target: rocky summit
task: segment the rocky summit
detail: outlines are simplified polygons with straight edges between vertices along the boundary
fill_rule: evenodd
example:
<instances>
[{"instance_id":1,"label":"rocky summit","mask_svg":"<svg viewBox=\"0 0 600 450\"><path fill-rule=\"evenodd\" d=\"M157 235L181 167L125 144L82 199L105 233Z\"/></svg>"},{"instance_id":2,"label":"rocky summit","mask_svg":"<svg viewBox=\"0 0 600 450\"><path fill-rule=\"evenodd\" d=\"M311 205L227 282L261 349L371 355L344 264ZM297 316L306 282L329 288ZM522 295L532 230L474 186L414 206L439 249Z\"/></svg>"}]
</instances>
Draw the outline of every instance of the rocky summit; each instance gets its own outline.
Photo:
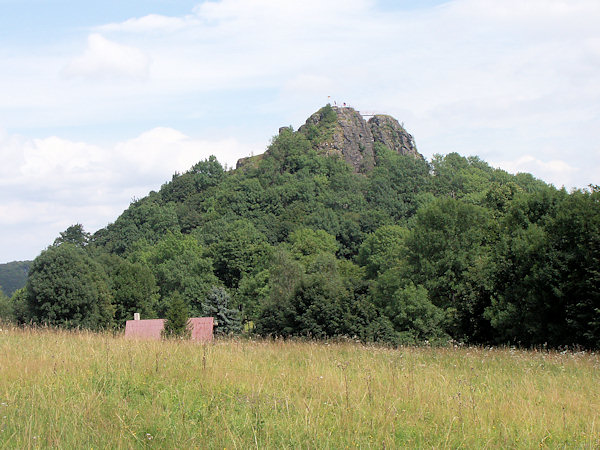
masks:
<instances>
[{"instance_id":1,"label":"rocky summit","mask_svg":"<svg viewBox=\"0 0 600 450\"><path fill-rule=\"evenodd\" d=\"M368 172L376 165L375 146L380 144L400 154L422 159L423 157L417 150L413 138L396 119L388 115L374 115L367 121L360 112L350 107L340 107L327 105L310 116L297 132L303 134L310 141L312 148L319 153L331 156L340 156L353 167L356 172ZM241 158L237 164L237 168L245 166L252 161L256 161L259 157ZM289 132L290 128L282 127L278 133Z\"/></svg>"}]
</instances>

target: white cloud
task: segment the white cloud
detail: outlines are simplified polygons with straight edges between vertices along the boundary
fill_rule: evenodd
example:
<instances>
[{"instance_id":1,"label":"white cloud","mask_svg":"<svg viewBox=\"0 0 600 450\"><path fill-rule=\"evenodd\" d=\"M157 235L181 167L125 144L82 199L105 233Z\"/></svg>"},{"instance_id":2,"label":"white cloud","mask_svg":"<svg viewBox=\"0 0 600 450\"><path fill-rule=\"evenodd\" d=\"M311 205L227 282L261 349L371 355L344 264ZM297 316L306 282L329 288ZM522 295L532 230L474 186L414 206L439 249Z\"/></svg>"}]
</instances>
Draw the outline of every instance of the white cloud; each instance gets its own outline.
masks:
<instances>
[{"instance_id":1,"label":"white cloud","mask_svg":"<svg viewBox=\"0 0 600 450\"><path fill-rule=\"evenodd\" d=\"M566 117L587 100L600 97L600 86L593 75L600 69L597 44L600 34L595 25L599 16L600 3L586 0L563 1L545 0L495 2L491 0L454 0L441 7L410 12L378 11L375 2L368 0L309 0L300 7L289 1L255 0L202 1L190 14L175 16L152 14L95 27L91 36L84 54L67 63L64 73L69 76L96 79L116 77L109 86L94 84L73 90L73 85L59 86L55 98L59 111L66 96L82 114L65 120L106 120L111 104L126 102L127 114L135 117L136 109L144 114L168 109L187 115L190 101L181 98L223 92L224 101L230 102L234 95L256 89L268 91L261 101L285 114L292 109L308 114L307 108L324 103L328 94L366 109L379 109L392 114L409 112L426 121L431 129L441 121L450 123L453 110L474 111L464 125L486 126L518 120L520 112L529 117L526 102L569 102L568 109L556 104ZM328 80L328 92L316 85L302 93L310 80ZM145 83L131 84L130 79L144 79ZM492 114L480 114L481 110L491 110Z\"/></svg>"},{"instance_id":2,"label":"white cloud","mask_svg":"<svg viewBox=\"0 0 600 450\"><path fill-rule=\"evenodd\" d=\"M550 21L554 22L558 21L568 26L573 25L572 20L574 19L580 22L582 26L593 24L593 17L600 13L600 4L594 0L504 0L500 2L493 0L460 0L450 3L451 7L466 15L482 18L495 22L508 22L519 25L525 21L529 24L544 23Z\"/></svg>"},{"instance_id":3,"label":"white cloud","mask_svg":"<svg viewBox=\"0 0 600 450\"><path fill-rule=\"evenodd\" d=\"M143 79L148 76L150 63L149 57L142 51L137 48L117 43L109 40L97 33L93 33L88 36L87 47L82 55L71 61L64 69L64 74L68 77L99 78L121 78Z\"/></svg>"},{"instance_id":4,"label":"white cloud","mask_svg":"<svg viewBox=\"0 0 600 450\"><path fill-rule=\"evenodd\" d=\"M113 32L118 31L138 33L153 32L172 32L180 30L190 23L193 19L190 15L183 18L173 17L155 14L150 14L139 18L132 18L120 23L111 23L97 27L98 31L109 32Z\"/></svg>"},{"instance_id":5,"label":"white cloud","mask_svg":"<svg viewBox=\"0 0 600 450\"><path fill-rule=\"evenodd\" d=\"M135 138L104 147L81 142L74 142L54 136L42 139L31 139L0 132L0 204L0 226L4 229L10 228L27 230L27 240L15 240L9 233L0 237L0 260L5 261L34 257L68 226L75 223L82 223L88 231L94 231L115 220L134 197L143 197L152 190L156 190L176 172L184 172L197 162L213 154L225 165L234 166L238 158L248 156L256 148L241 143L231 138L214 141L194 139L170 128L160 127L143 133Z\"/></svg>"},{"instance_id":6,"label":"white cloud","mask_svg":"<svg viewBox=\"0 0 600 450\"><path fill-rule=\"evenodd\" d=\"M566 161L558 159L543 160L532 155L524 155L515 160L495 162L489 162L493 166L500 167L510 173L530 173L543 180L554 185L559 188L563 187L570 188L576 185L581 186L581 179L582 169L572 166Z\"/></svg>"},{"instance_id":7,"label":"white cloud","mask_svg":"<svg viewBox=\"0 0 600 450\"><path fill-rule=\"evenodd\" d=\"M30 201L55 197L54 208L42 209L40 215L60 210L57 199L68 199L78 190L81 206L87 198L105 199L92 202L101 219L70 217L93 228L120 212L132 196L141 196L168 180L173 171L181 171L211 152L233 165L237 157L260 152L280 125L299 125L330 97L362 109L391 114L405 124L426 156L454 151L467 155L478 155L511 171L528 171L558 186L581 186L599 182L600 102L600 3L596 0L452 0L438 7L382 11L375 0L307 0L300 5L289 0L203 0L189 13L176 16L148 14L87 29L74 45L73 35L41 47L11 48L9 43L0 41L0 124L13 133L0 136L0 186ZM18 137L13 129L37 136L63 136L39 139ZM116 136L138 136L109 146L100 139L114 142ZM79 142L69 136L87 134L96 134ZM210 141L189 136L212 136Z\"/></svg>"},{"instance_id":8,"label":"white cloud","mask_svg":"<svg viewBox=\"0 0 600 450\"><path fill-rule=\"evenodd\" d=\"M133 139L116 144L114 148L115 158L119 161L119 165L129 168L135 167L135 171L144 176L151 176L158 180L167 181L164 173L172 174L177 171L181 172L188 169L197 162L213 154L223 164L233 168L239 158L249 155L252 151L252 146L243 144L232 138L227 138L216 141L212 141L193 139L176 130L165 127L159 127L143 133Z\"/></svg>"}]
</instances>

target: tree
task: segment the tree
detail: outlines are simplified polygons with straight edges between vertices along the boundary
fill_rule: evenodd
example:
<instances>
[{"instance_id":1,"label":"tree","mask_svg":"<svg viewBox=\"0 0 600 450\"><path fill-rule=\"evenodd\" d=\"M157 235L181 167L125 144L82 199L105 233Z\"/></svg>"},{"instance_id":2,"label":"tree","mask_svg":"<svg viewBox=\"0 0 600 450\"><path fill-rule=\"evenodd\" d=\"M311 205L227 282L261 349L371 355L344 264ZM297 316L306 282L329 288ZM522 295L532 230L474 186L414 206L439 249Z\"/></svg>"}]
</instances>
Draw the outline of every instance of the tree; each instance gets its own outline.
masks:
<instances>
[{"instance_id":1,"label":"tree","mask_svg":"<svg viewBox=\"0 0 600 450\"><path fill-rule=\"evenodd\" d=\"M323 253L335 254L339 247L335 237L322 230L314 230L310 228L301 228L291 233L289 240L291 247L291 251L294 256L306 265L310 264L317 256Z\"/></svg>"},{"instance_id":2,"label":"tree","mask_svg":"<svg viewBox=\"0 0 600 450\"><path fill-rule=\"evenodd\" d=\"M24 324L30 322L31 318L28 306L27 299L27 292L25 287L24 287L15 291L10 299L13 313L13 317L16 323L20 324Z\"/></svg>"},{"instance_id":3,"label":"tree","mask_svg":"<svg viewBox=\"0 0 600 450\"><path fill-rule=\"evenodd\" d=\"M82 328L97 329L111 326L114 315L114 308L106 274L102 266L90 258L82 248L66 242L57 247L50 247L39 255L33 262L27 284L27 302L30 315L34 322L71 328Z\"/></svg>"},{"instance_id":4,"label":"tree","mask_svg":"<svg viewBox=\"0 0 600 450\"><path fill-rule=\"evenodd\" d=\"M161 333L163 338L168 338L189 339L191 336L191 331L189 325L189 309L183 297L176 291L171 294L169 301L169 306L166 313L164 327Z\"/></svg>"},{"instance_id":5,"label":"tree","mask_svg":"<svg viewBox=\"0 0 600 450\"><path fill-rule=\"evenodd\" d=\"M10 298L6 296L0 287L0 321L4 320L7 321L14 321L14 308Z\"/></svg>"},{"instance_id":6,"label":"tree","mask_svg":"<svg viewBox=\"0 0 600 450\"><path fill-rule=\"evenodd\" d=\"M416 196L427 189L430 183L429 166L425 160L407 155L401 155L389 149L380 143L375 143L375 149L376 166L369 176L366 197L371 209L377 209L383 212L395 221L399 221L413 215L417 209Z\"/></svg>"},{"instance_id":7,"label":"tree","mask_svg":"<svg viewBox=\"0 0 600 450\"><path fill-rule=\"evenodd\" d=\"M524 229L516 228L504 231L495 247L495 264L497 268L494 273L495 292L490 304L485 310L484 314L494 329L495 340L499 343L516 343L527 345L548 342L547 326L549 321L548 315L551 304L553 272L547 245L547 234L539 224L528 224Z\"/></svg>"},{"instance_id":8,"label":"tree","mask_svg":"<svg viewBox=\"0 0 600 450\"><path fill-rule=\"evenodd\" d=\"M396 331L400 333L404 342L420 342L427 339L431 340L443 336L442 326L444 317L443 311L432 304L428 296L427 290L422 285L416 286L411 282L404 287L400 288L394 292L390 302L384 310L385 313L392 323Z\"/></svg>"},{"instance_id":9,"label":"tree","mask_svg":"<svg viewBox=\"0 0 600 450\"><path fill-rule=\"evenodd\" d=\"M145 265L139 262L133 263L116 255L102 255L101 260L109 276L115 311L115 323L119 326L124 326L126 321L132 319L134 313L140 313L143 318L151 318L156 317L156 308L159 298L159 291L152 271Z\"/></svg>"},{"instance_id":10,"label":"tree","mask_svg":"<svg viewBox=\"0 0 600 450\"><path fill-rule=\"evenodd\" d=\"M159 316L163 316L166 312L170 296L176 291L183 297L190 310L190 314L196 316L202 313L202 302L211 286L217 284L217 279L213 272L212 260L204 256L204 249L193 236L169 232L163 239L154 245L146 245L138 249L132 256L133 262L139 262L150 268L154 276L160 292L160 300L154 310Z\"/></svg>"},{"instance_id":11,"label":"tree","mask_svg":"<svg viewBox=\"0 0 600 450\"><path fill-rule=\"evenodd\" d=\"M490 303L490 299L493 288L493 261L491 255L490 244L496 238L490 229L489 210L447 197L437 199L419 210L416 214L414 224L406 241L408 265L411 279L416 286L421 285L426 289L433 304L444 311L446 316L446 331L456 339L474 342L486 342L489 337L490 323L483 315L485 309Z\"/></svg>"},{"instance_id":12,"label":"tree","mask_svg":"<svg viewBox=\"0 0 600 450\"><path fill-rule=\"evenodd\" d=\"M379 274L399 264L406 256L406 248L405 241L409 233L409 229L396 225L388 225L380 228L366 238L361 246L357 257L357 261L360 265L365 267L367 276L372 279L376 278Z\"/></svg>"},{"instance_id":13,"label":"tree","mask_svg":"<svg viewBox=\"0 0 600 450\"><path fill-rule=\"evenodd\" d=\"M260 305L264 303L268 298L270 294L270 288L269 279L270 273L268 269L264 269L256 273L244 276L240 281L238 288L235 292L235 304L239 306L242 311L242 321L245 323L255 321L259 312Z\"/></svg>"},{"instance_id":14,"label":"tree","mask_svg":"<svg viewBox=\"0 0 600 450\"><path fill-rule=\"evenodd\" d=\"M214 155L212 155L207 159L199 162L192 167L189 171L182 175L178 174L173 175L171 182L164 184L161 188L160 192L162 199L166 202L184 202L193 195L202 192L208 188L219 184L225 178L225 173L223 168Z\"/></svg>"},{"instance_id":15,"label":"tree","mask_svg":"<svg viewBox=\"0 0 600 450\"><path fill-rule=\"evenodd\" d=\"M255 326L256 333L265 336L269 335L278 336L289 336L294 334L296 327L295 322L295 313L291 304L291 298L305 273L304 267L283 246L279 246L274 251L268 273L269 295L264 298L258 306L258 311Z\"/></svg>"},{"instance_id":16,"label":"tree","mask_svg":"<svg viewBox=\"0 0 600 450\"><path fill-rule=\"evenodd\" d=\"M90 239L90 233L85 232L82 224L75 224L67 228L64 232L60 232L60 236L56 238L53 244L54 246L58 246L64 243L69 243L76 246L81 247L85 247L89 243Z\"/></svg>"},{"instance_id":17,"label":"tree","mask_svg":"<svg viewBox=\"0 0 600 450\"><path fill-rule=\"evenodd\" d=\"M121 255L131 252L139 241L144 240L150 243L155 243L161 240L169 233L178 233L180 229L176 208L173 203L164 204L158 193L152 192L149 196L143 199L133 201L129 207L116 221L94 235L92 241L96 246L103 247L109 252Z\"/></svg>"},{"instance_id":18,"label":"tree","mask_svg":"<svg viewBox=\"0 0 600 450\"><path fill-rule=\"evenodd\" d=\"M297 328L293 334L318 338L325 338L345 334L345 323L344 319L345 307L344 301L347 294L338 279L332 277L328 274L312 274L303 278L298 286L291 299L291 304L296 316L295 320Z\"/></svg>"},{"instance_id":19,"label":"tree","mask_svg":"<svg viewBox=\"0 0 600 450\"><path fill-rule=\"evenodd\" d=\"M240 280L243 276L250 273L259 265L260 261L268 257L270 249L265 236L255 228L251 221L245 219L234 221L225 225L218 235L213 237L214 241L210 246L210 254L212 258L216 276L229 288L237 288Z\"/></svg>"},{"instance_id":20,"label":"tree","mask_svg":"<svg viewBox=\"0 0 600 450\"><path fill-rule=\"evenodd\" d=\"M560 341L567 343L575 343L591 348L597 347L600 340L600 190L592 185L591 192L576 191L571 193L548 226L548 235L557 260L556 268L561 278L554 292L560 293L565 304L566 334Z\"/></svg>"},{"instance_id":21,"label":"tree","mask_svg":"<svg viewBox=\"0 0 600 450\"><path fill-rule=\"evenodd\" d=\"M269 297L261 303L256 321L256 332L261 335L288 336L306 336L314 338L324 338L336 336L347 336L356 337L364 341L377 340L389 335L389 328L373 309L373 305L366 300L366 290L362 282L363 270L349 261L337 260L333 253L321 252L314 255L304 264L283 248L279 248L275 253L269 279L270 286Z\"/></svg>"},{"instance_id":22,"label":"tree","mask_svg":"<svg viewBox=\"0 0 600 450\"><path fill-rule=\"evenodd\" d=\"M223 287L213 286L208 293L203 304L203 315L215 318L215 334L226 335L234 333L239 333L241 330L241 322L239 310L227 307L230 301L230 295Z\"/></svg>"},{"instance_id":23,"label":"tree","mask_svg":"<svg viewBox=\"0 0 600 450\"><path fill-rule=\"evenodd\" d=\"M582 345L589 348L597 348L600 337L600 267L600 197L598 192L575 191L569 195L562 191L547 189L516 197L502 223L502 235L496 247L496 297L486 310L486 314L496 331L498 342L516 342L526 345L539 345L545 343L552 346L569 345Z\"/></svg>"}]
</instances>

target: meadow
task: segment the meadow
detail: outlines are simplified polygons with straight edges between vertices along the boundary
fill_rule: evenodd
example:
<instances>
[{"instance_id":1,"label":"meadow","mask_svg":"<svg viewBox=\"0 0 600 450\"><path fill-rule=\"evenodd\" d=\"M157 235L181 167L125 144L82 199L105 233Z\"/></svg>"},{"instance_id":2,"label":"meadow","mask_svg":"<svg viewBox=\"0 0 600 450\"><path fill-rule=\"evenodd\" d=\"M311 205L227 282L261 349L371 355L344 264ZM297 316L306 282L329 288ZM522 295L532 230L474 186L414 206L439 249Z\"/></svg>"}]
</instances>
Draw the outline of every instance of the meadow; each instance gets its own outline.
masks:
<instances>
[{"instance_id":1,"label":"meadow","mask_svg":"<svg viewBox=\"0 0 600 450\"><path fill-rule=\"evenodd\" d=\"M183 341L131 341L119 335L37 329L21 329L1 325L0 338L0 448L222 448L233 449L264 448L396 448L400 447L457 448L600 448L600 355L587 352L528 351L510 348L404 347L395 349L362 345L352 342L330 343L234 339L217 340L206 345Z\"/></svg>"}]
</instances>

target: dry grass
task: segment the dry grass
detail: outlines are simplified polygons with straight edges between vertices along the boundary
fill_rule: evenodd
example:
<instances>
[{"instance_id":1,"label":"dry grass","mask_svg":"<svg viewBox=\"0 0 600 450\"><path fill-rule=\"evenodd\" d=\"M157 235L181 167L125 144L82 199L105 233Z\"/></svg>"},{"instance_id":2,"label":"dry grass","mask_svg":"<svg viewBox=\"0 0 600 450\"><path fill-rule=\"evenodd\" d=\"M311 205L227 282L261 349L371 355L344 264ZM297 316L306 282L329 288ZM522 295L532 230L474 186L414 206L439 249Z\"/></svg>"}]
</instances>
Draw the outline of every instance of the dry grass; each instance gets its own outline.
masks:
<instances>
[{"instance_id":1,"label":"dry grass","mask_svg":"<svg viewBox=\"0 0 600 450\"><path fill-rule=\"evenodd\" d=\"M600 448L600 358L597 354L518 351L509 349L458 348L411 348L391 349L361 346L353 343L331 344L304 342L225 340L206 345L183 342L133 341L107 334L4 328L0 336L0 448L145 448L382 448L411 447L458 448Z\"/></svg>"}]
</instances>

